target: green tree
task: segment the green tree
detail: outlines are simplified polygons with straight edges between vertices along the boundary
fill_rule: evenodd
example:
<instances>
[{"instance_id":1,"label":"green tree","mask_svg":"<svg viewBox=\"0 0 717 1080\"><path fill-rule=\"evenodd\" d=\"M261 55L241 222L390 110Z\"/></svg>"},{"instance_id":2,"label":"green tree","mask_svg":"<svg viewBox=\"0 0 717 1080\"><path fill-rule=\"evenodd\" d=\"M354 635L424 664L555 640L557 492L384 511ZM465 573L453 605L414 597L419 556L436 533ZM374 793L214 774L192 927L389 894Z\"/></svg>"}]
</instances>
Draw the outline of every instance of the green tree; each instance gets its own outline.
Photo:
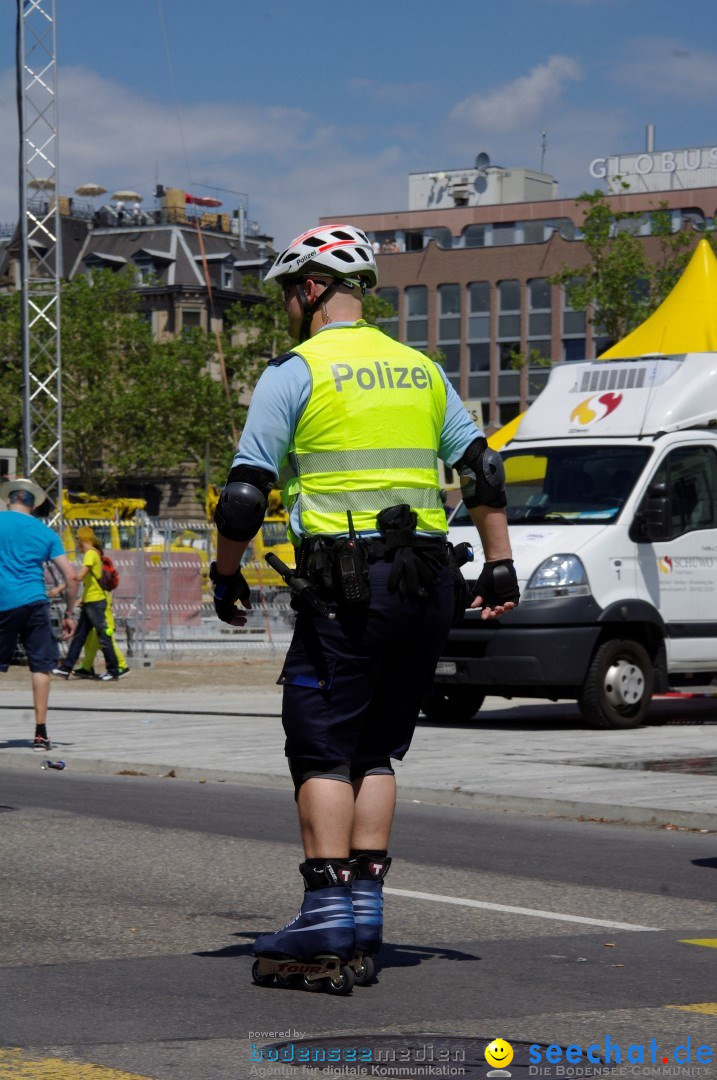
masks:
<instances>
[{"instance_id":1,"label":"green tree","mask_svg":"<svg viewBox=\"0 0 717 1080\"><path fill-rule=\"evenodd\" d=\"M221 385L211 378L209 369L214 347L207 335L191 335L164 344L154 341L149 323L139 315L139 300L130 275L101 271L94 273L91 283L82 275L63 285L61 301L61 345L63 402L63 457L65 472L77 474L78 487L99 494L110 492L119 477L176 474L188 463L200 474L204 469L205 443L227 424L227 405ZM20 339L20 299L16 295L4 298L0 307L0 427L8 445L22 445L22 359Z\"/></svg>"},{"instance_id":2,"label":"green tree","mask_svg":"<svg viewBox=\"0 0 717 1080\"><path fill-rule=\"evenodd\" d=\"M662 202L650 212L651 234L658 239L657 258L650 258L643 238L637 234L643 215L616 211L610 204L604 191L582 193L575 202L587 211L581 227L586 263L578 268L565 267L549 281L565 287L568 303L576 310L592 309L591 321L597 334L616 343L643 322L659 305L677 281L687 262L695 239L686 232L672 233L670 215Z\"/></svg>"},{"instance_id":3,"label":"green tree","mask_svg":"<svg viewBox=\"0 0 717 1080\"><path fill-rule=\"evenodd\" d=\"M21 315L19 293L0 297L0 446L21 448L22 440L22 405L23 397L22 374Z\"/></svg>"}]
</instances>

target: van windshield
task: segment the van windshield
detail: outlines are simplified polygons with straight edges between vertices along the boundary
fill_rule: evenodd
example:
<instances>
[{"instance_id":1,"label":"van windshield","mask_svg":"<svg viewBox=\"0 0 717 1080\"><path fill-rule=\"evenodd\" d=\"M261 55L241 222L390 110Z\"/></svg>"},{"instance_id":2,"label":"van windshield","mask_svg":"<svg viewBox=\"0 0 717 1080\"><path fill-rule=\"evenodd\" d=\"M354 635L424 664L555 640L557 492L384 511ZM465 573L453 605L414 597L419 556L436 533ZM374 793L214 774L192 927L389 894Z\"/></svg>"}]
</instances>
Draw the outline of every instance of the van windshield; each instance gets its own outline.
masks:
<instances>
[{"instance_id":1,"label":"van windshield","mask_svg":"<svg viewBox=\"0 0 717 1080\"><path fill-rule=\"evenodd\" d=\"M507 450L502 453L506 470L507 515L509 523L550 521L559 524L608 523L615 521L643 469L652 449L640 446L623 446L568 445L528 450ZM449 522L453 526L471 524L470 514L461 503Z\"/></svg>"}]
</instances>

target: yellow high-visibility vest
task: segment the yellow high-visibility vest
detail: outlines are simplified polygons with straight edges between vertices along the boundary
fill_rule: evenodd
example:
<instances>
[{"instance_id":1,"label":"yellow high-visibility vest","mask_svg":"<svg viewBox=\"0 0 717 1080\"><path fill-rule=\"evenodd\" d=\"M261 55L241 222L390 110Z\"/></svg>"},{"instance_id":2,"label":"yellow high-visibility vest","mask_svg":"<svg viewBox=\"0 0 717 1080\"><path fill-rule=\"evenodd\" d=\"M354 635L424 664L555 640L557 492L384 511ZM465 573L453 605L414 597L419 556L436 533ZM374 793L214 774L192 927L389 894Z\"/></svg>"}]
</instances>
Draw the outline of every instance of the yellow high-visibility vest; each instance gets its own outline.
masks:
<instances>
[{"instance_id":1,"label":"yellow high-visibility vest","mask_svg":"<svg viewBox=\"0 0 717 1080\"><path fill-rule=\"evenodd\" d=\"M284 489L284 505L291 509L297 504L302 530L306 535L347 533L347 510L351 511L356 531L376 530L376 515L387 507L407 502L418 515L417 530L432 533L447 533L446 516L441 502L437 455L446 407L446 389L441 373L428 357L395 341L376 328L361 321L351 326L328 328L291 350L304 358L311 376L311 396L299 420L286 460L290 477Z\"/></svg>"}]
</instances>

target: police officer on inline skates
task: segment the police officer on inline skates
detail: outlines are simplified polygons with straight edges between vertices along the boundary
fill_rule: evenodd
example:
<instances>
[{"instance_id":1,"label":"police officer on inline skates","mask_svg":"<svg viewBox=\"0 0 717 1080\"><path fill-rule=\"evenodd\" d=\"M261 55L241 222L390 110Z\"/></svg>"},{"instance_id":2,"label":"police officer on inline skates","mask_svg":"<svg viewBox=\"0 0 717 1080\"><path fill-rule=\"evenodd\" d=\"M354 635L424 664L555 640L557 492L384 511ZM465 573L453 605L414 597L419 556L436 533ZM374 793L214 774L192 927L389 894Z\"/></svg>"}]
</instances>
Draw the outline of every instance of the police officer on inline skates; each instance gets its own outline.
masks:
<instances>
[{"instance_id":1,"label":"police officer on inline skates","mask_svg":"<svg viewBox=\"0 0 717 1080\"><path fill-rule=\"evenodd\" d=\"M503 465L475 426L441 368L423 354L398 343L361 319L363 293L378 283L374 252L364 232L350 225L330 225L304 232L279 256L265 278L281 284L295 349L271 361L258 381L232 468L217 506L218 550L212 573L216 614L231 625L244 625L251 592L239 569L242 554L262 523L268 496L282 468L290 474L283 493L297 558L296 575L303 587L293 637L281 675L285 748L295 788L305 860L299 867L306 887L300 913L284 930L257 938L253 976L258 983L302 977L306 986L344 993L373 976L372 956L381 944L383 908L382 883L389 866L388 847L397 793L391 759L402 759L410 745L423 696L429 687L456 608L482 607L482 619L494 618L518 604L519 594L507 531ZM463 498L480 535L486 563L468 598L449 547L437 465L438 456L460 473Z\"/></svg>"}]
</instances>

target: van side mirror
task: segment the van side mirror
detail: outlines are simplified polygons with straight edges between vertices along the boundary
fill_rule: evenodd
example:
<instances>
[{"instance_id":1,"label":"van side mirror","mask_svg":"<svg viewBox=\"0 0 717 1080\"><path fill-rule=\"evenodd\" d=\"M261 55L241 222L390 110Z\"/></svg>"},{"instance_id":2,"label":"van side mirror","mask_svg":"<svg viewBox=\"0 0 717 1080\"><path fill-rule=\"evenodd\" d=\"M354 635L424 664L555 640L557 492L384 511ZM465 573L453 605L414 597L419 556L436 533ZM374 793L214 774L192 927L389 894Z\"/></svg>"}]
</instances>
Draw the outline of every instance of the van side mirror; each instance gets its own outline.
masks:
<instances>
[{"instance_id":1,"label":"van side mirror","mask_svg":"<svg viewBox=\"0 0 717 1080\"><path fill-rule=\"evenodd\" d=\"M672 535L672 522L670 508L670 501L665 483L653 483L648 490L645 497L637 511L629 531L630 539L634 542L657 542L669 540Z\"/></svg>"}]
</instances>

